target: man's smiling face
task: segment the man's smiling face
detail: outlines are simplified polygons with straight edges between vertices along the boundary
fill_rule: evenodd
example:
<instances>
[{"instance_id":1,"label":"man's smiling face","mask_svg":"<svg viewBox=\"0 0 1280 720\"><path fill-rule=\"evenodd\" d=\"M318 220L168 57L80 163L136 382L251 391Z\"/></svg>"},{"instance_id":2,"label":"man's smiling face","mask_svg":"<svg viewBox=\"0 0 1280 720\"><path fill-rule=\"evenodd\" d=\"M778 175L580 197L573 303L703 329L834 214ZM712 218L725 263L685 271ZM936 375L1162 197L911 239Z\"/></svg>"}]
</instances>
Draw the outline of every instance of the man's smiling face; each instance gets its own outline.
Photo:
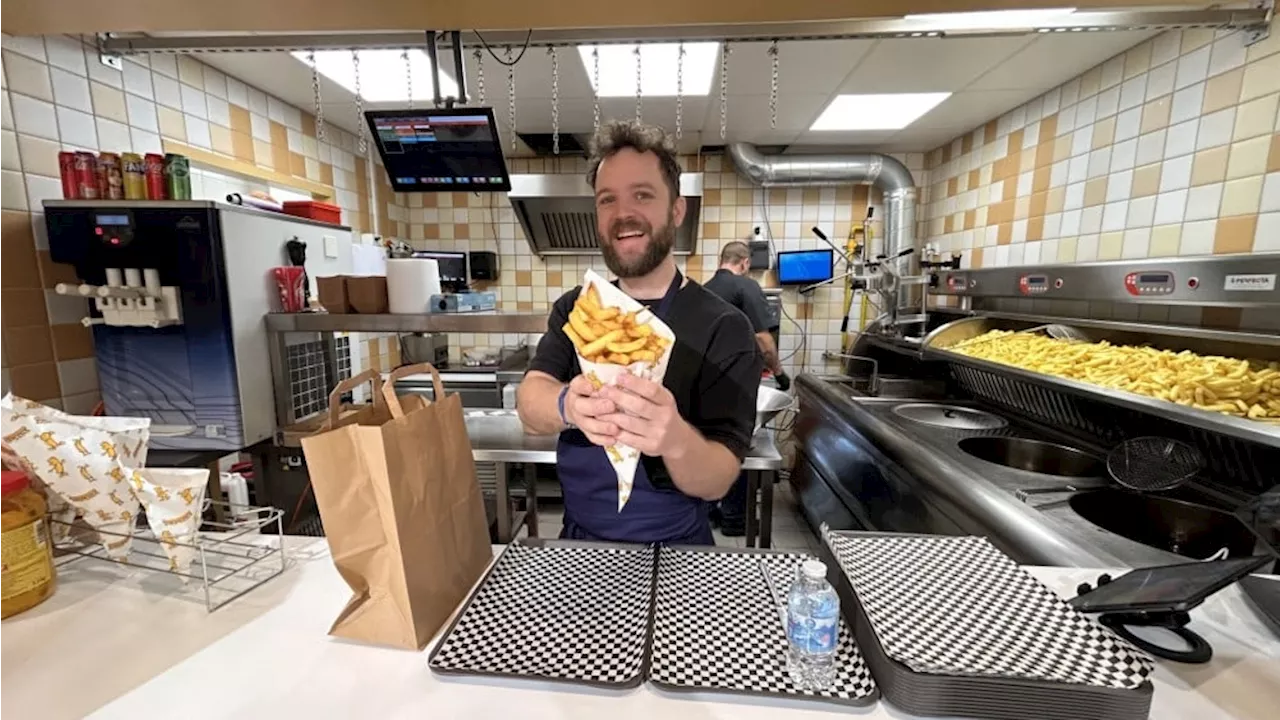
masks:
<instances>
[{"instance_id":1,"label":"man's smiling face","mask_svg":"<svg viewBox=\"0 0 1280 720\"><path fill-rule=\"evenodd\" d=\"M621 278L641 277L654 270L669 254L674 244L676 228L683 222L685 210L684 198L675 197L664 180L658 156L651 152L638 152L632 148L623 148L602 162L596 177L595 194L599 239L606 264L612 273Z\"/></svg>"}]
</instances>

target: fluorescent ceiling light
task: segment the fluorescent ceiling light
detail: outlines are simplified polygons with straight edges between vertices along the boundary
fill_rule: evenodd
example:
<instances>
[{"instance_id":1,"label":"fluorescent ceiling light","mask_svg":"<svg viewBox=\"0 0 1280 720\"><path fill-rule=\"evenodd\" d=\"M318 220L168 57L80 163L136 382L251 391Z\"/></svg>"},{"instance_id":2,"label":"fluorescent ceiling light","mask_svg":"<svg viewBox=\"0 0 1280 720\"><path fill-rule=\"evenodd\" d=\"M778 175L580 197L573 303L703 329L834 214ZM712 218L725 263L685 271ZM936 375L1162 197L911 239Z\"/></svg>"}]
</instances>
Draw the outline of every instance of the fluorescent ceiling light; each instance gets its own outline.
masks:
<instances>
[{"instance_id":1,"label":"fluorescent ceiling light","mask_svg":"<svg viewBox=\"0 0 1280 720\"><path fill-rule=\"evenodd\" d=\"M933 93L867 94L849 94L837 96L824 110L809 129L815 131L894 130L906 127L950 96L950 92Z\"/></svg>"},{"instance_id":2,"label":"fluorescent ceiling light","mask_svg":"<svg viewBox=\"0 0 1280 720\"><path fill-rule=\"evenodd\" d=\"M408 50L410 70L406 69L402 49L358 50L360 62L360 93L364 100L371 102L407 102L409 98L409 86L412 85L413 100L432 100L431 64L425 52L415 49ZM353 93L356 91L355 72L352 53L348 51L321 51L315 53L315 62L319 72ZM441 71L440 78L442 96L456 96L458 92L456 81ZM309 67L308 52L292 52L293 56Z\"/></svg>"},{"instance_id":3,"label":"fluorescent ceiling light","mask_svg":"<svg viewBox=\"0 0 1280 720\"><path fill-rule=\"evenodd\" d=\"M908 21L941 25L948 29L1018 28L1031 27L1046 20L1057 19L1075 12L1075 7L1068 8L1024 9L947 13L915 14L903 16Z\"/></svg>"},{"instance_id":4,"label":"fluorescent ceiling light","mask_svg":"<svg viewBox=\"0 0 1280 720\"><path fill-rule=\"evenodd\" d=\"M592 49L599 48L599 88L595 88L601 97L636 97L636 45L612 45L592 46L577 46L588 80L595 86L595 70ZM677 96L678 43L673 43L640 44L641 82L642 96ZM683 96L705 96L709 94L717 57L719 42L693 43L684 43L685 56L683 66Z\"/></svg>"}]
</instances>

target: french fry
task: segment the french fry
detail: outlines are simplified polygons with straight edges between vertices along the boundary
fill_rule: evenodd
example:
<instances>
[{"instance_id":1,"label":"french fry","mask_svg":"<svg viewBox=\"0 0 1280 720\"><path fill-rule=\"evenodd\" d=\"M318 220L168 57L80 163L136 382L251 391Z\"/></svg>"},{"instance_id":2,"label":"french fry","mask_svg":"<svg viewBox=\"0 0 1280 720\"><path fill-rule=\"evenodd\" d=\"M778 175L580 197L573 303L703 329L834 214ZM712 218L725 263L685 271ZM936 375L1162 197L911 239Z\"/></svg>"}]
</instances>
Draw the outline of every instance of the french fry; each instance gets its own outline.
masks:
<instances>
[{"instance_id":1,"label":"french fry","mask_svg":"<svg viewBox=\"0 0 1280 720\"><path fill-rule=\"evenodd\" d=\"M589 324L584 312L577 308L570 313L569 322L571 326L584 341L591 342L599 338L599 334L593 331Z\"/></svg>"},{"instance_id":2,"label":"french fry","mask_svg":"<svg viewBox=\"0 0 1280 720\"><path fill-rule=\"evenodd\" d=\"M630 354L632 362L657 362L657 353L651 350L640 350Z\"/></svg>"},{"instance_id":3,"label":"french fry","mask_svg":"<svg viewBox=\"0 0 1280 720\"><path fill-rule=\"evenodd\" d=\"M610 321L618 317L620 313L619 309L614 307L606 308L587 308L588 313L592 319L599 322Z\"/></svg>"},{"instance_id":4,"label":"french fry","mask_svg":"<svg viewBox=\"0 0 1280 720\"><path fill-rule=\"evenodd\" d=\"M587 342L575 331L570 323L565 323L562 329L576 348L580 350Z\"/></svg>"},{"instance_id":5,"label":"french fry","mask_svg":"<svg viewBox=\"0 0 1280 720\"><path fill-rule=\"evenodd\" d=\"M634 325L627 328L627 332L630 337L637 338L644 338L650 336L652 333L652 328L648 325Z\"/></svg>"},{"instance_id":6,"label":"french fry","mask_svg":"<svg viewBox=\"0 0 1280 720\"><path fill-rule=\"evenodd\" d=\"M623 341L610 343L607 347L610 352L622 354L628 354L643 349L648 342L646 338L642 338L630 341Z\"/></svg>"},{"instance_id":7,"label":"french fry","mask_svg":"<svg viewBox=\"0 0 1280 720\"><path fill-rule=\"evenodd\" d=\"M613 364L624 365L628 365L632 362L630 356L624 353L612 352L606 356L606 361Z\"/></svg>"},{"instance_id":8,"label":"french fry","mask_svg":"<svg viewBox=\"0 0 1280 720\"><path fill-rule=\"evenodd\" d=\"M607 348L609 344L615 342L621 338L624 333L620 330L614 330L606 333L597 339L590 342L582 348L581 352L584 357L589 357L599 354Z\"/></svg>"}]
</instances>

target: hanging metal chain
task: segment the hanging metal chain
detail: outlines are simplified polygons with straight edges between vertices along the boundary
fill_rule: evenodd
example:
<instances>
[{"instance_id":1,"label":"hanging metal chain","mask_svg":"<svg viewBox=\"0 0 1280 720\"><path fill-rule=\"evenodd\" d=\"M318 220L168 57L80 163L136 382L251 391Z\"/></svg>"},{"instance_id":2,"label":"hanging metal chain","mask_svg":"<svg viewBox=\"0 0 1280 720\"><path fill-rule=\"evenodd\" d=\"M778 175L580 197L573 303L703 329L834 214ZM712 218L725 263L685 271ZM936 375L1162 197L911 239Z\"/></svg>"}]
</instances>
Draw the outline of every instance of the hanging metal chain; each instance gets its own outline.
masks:
<instances>
[{"instance_id":1,"label":"hanging metal chain","mask_svg":"<svg viewBox=\"0 0 1280 720\"><path fill-rule=\"evenodd\" d=\"M507 85L509 109L508 118L508 124L510 136L511 149L514 153L517 148L516 117L515 90L515 64L512 58L512 48L506 45L505 50L507 66Z\"/></svg>"},{"instance_id":2,"label":"hanging metal chain","mask_svg":"<svg viewBox=\"0 0 1280 720\"><path fill-rule=\"evenodd\" d=\"M365 133L365 120L363 114L363 99L361 89L361 82L360 59L359 54L356 50L352 50L352 58L354 73L356 118L357 132L357 147L360 155L366 155L368 148Z\"/></svg>"},{"instance_id":3,"label":"hanging metal chain","mask_svg":"<svg viewBox=\"0 0 1280 720\"><path fill-rule=\"evenodd\" d=\"M768 53L771 57L771 80L769 104L770 110L770 125L771 129L776 129L777 121L777 106L779 71L779 61L778 42L775 38L770 44L768 49Z\"/></svg>"},{"instance_id":4,"label":"hanging metal chain","mask_svg":"<svg viewBox=\"0 0 1280 720\"><path fill-rule=\"evenodd\" d=\"M484 74L484 66L483 59L484 55L480 49L476 48L473 53L473 55L477 69L477 80L478 102L480 106L486 106L486 94Z\"/></svg>"},{"instance_id":5,"label":"hanging metal chain","mask_svg":"<svg viewBox=\"0 0 1280 720\"><path fill-rule=\"evenodd\" d=\"M601 116L599 87L600 79L599 72L600 68L599 49L598 45L593 47L592 51L593 67L593 76L592 80L593 92L593 107L594 119L593 130L598 132L600 125L600 120Z\"/></svg>"},{"instance_id":6,"label":"hanging metal chain","mask_svg":"<svg viewBox=\"0 0 1280 720\"><path fill-rule=\"evenodd\" d=\"M728 60L731 50L729 43L725 42L722 49L720 72L719 104L720 106L720 140L726 139L727 123L727 82Z\"/></svg>"},{"instance_id":7,"label":"hanging metal chain","mask_svg":"<svg viewBox=\"0 0 1280 720\"><path fill-rule=\"evenodd\" d=\"M556 46L551 46L548 50L551 59L552 77L552 106L553 154L558 156L560 152L559 109L559 102L558 85L559 77L558 50Z\"/></svg>"},{"instance_id":8,"label":"hanging metal chain","mask_svg":"<svg viewBox=\"0 0 1280 720\"><path fill-rule=\"evenodd\" d=\"M412 73L409 51L406 47L402 52L402 59L404 64L406 75L406 84L408 108L413 110L413 96Z\"/></svg>"},{"instance_id":9,"label":"hanging metal chain","mask_svg":"<svg viewBox=\"0 0 1280 720\"><path fill-rule=\"evenodd\" d=\"M317 140L325 140L325 127L319 74L314 50L308 50L308 61L311 66L312 72L311 78L313 93L314 115L316 123L316 130Z\"/></svg>"},{"instance_id":10,"label":"hanging metal chain","mask_svg":"<svg viewBox=\"0 0 1280 720\"><path fill-rule=\"evenodd\" d=\"M677 82L676 105L676 115L675 132L677 141L682 138L682 107L683 85L683 75L685 52L684 43L682 41L678 43L677 54Z\"/></svg>"},{"instance_id":11,"label":"hanging metal chain","mask_svg":"<svg viewBox=\"0 0 1280 720\"><path fill-rule=\"evenodd\" d=\"M636 68L636 97L635 122L640 124L642 116L642 75L641 52L641 47L638 43L634 49Z\"/></svg>"}]
</instances>

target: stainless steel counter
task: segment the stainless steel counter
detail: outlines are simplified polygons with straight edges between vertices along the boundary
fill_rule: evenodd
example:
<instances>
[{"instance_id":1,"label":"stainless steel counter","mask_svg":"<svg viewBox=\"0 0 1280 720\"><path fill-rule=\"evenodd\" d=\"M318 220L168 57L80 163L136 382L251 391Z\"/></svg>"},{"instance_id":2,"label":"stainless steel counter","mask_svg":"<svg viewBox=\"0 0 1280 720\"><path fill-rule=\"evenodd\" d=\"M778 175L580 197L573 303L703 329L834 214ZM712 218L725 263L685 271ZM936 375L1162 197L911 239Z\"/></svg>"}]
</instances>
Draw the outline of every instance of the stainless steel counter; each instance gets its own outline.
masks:
<instances>
[{"instance_id":1,"label":"stainless steel counter","mask_svg":"<svg viewBox=\"0 0 1280 720\"><path fill-rule=\"evenodd\" d=\"M476 461L519 463L553 464L557 461L555 451L557 439L555 435L542 436L526 434L515 411L511 410L496 410L471 409L465 411L467 428ZM782 468L782 457L777 448L773 431L763 428L753 437L751 450L743 463L743 469L751 471L776 471Z\"/></svg>"}]
</instances>

